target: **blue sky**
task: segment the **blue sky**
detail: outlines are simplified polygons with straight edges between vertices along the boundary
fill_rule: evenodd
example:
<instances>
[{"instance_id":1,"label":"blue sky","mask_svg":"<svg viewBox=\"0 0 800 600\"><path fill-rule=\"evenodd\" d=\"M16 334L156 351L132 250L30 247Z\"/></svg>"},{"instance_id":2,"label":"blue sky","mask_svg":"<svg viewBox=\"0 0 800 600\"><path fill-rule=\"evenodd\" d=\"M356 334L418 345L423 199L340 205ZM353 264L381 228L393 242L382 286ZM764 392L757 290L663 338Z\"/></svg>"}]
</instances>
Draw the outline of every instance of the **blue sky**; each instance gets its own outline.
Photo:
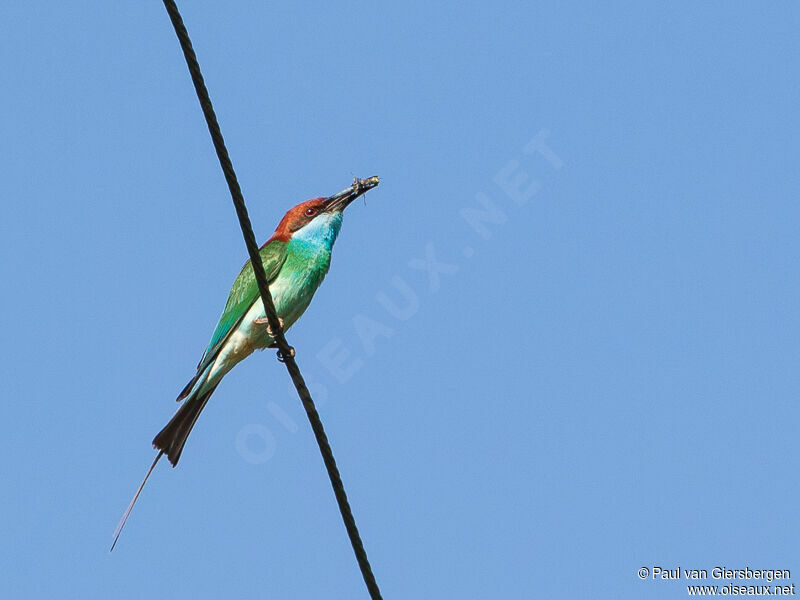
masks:
<instances>
[{"instance_id":1,"label":"blue sky","mask_svg":"<svg viewBox=\"0 0 800 600\"><path fill-rule=\"evenodd\" d=\"M285 210L302 200L339 191L356 176L380 175L382 185L348 209L329 275L305 316L288 335L320 407L374 570L386 598L677 598L687 593L681 583L638 579L639 567L797 569L800 348L797 71L799 10L794 3L466 3L283 3L200 1L181 4L260 240L267 239ZM149 442L176 409L174 398L192 374L246 254L233 209L173 32L160 2L6 3L0 10L2 178L0 317L5 338L1 367L5 456L0 472L0 556L6 589L16 598L366 598L312 434L283 366L268 352L251 357L226 378L197 424L177 469L158 465L113 555L107 552L115 524L153 457Z\"/></svg>"}]
</instances>

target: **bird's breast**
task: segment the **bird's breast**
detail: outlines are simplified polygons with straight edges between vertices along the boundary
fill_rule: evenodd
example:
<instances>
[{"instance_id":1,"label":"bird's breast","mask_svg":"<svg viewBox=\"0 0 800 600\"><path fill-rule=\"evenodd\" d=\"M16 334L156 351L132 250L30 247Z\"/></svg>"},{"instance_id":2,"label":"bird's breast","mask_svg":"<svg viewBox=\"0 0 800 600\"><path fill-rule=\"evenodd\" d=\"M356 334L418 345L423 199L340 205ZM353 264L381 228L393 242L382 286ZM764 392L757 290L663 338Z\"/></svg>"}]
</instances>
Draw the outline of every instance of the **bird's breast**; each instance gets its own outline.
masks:
<instances>
[{"instance_id":1,"label":"bird's breast","mask_svg":"<svg viewBox=\"0 0 800 600\"><path fill-rule=\"evenodd\" d=\"M284 330L288 329L302 315L309 305L316 291L327 273L330 263L330 251L324 248L290 248L286 260L277 277L270 285L270 290L278 316L284 321ZM255 319L264 317L265 313L262 301L259 297L246 316L248 336L257 348L264 348L274 340L266 333L266 326L253 323Z\"/></svg>"}]
</instances>

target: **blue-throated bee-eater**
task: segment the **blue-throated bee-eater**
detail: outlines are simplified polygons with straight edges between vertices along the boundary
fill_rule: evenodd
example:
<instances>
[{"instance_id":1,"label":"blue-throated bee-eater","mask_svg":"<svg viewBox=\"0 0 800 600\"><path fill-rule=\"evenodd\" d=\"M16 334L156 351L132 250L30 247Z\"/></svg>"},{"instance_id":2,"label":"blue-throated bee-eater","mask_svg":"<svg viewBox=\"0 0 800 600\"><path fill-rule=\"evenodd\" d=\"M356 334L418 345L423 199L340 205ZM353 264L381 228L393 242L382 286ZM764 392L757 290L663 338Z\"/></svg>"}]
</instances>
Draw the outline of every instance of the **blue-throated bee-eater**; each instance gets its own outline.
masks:
<instances>
[{"instance_id":1,"label":"blue-throated bee-eater","mask_svg":"<svg viewBox=\"0 0 800 600\"><path fill-rule=\"evenodd\" d=\"M350 187L327 198L321 197L302 202L287 212L270 238L260 249L260 256L278 317L283 329L288 330L304 312L329 269L332 249L342 223L344 209L356 198L378 185L378 176L355 181ZM162 455L166 455L173 466L177 466L187 438L201 412L224 376L237 364L258 349L274 347L274 338L267 321L251 263L248 259L233 284L226 305L193 377L176 399L184 402L169 422L154 438L153 445L159 452L122 518L115 533L114 544L151 472Z\"/></svg>"}]
</instances>

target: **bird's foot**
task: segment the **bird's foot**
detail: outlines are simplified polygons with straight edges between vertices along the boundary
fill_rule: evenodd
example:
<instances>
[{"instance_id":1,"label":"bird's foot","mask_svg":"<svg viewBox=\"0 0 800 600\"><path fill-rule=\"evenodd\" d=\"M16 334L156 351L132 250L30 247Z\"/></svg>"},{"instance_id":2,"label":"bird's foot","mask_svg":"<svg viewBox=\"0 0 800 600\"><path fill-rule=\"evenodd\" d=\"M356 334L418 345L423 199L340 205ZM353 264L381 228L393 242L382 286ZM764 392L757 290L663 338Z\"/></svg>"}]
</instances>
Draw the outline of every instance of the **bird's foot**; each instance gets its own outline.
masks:
<instances>
[{"instance_id":1,"label":"bird's foot","mask_svg":"<svg viewBox=\"0 0 800 600\"><path fill-rule=\"evenodd\" d=\"M277 357L280 362L285 362L286 358L283 352L279 347L277 343L274 342L268 346L268 348L277 349ZM295 357L295 349L289 345L289 351L288 353L290 357Z\"/></svg>"},{"instance_id":2,"label":"bird's foot","mask_svg":"<svg viewBox=\"0 0 800 600\"><path fill-rule=\"evenodd\" d=\"M271 337L275 337L269 324L269 319L265 316L266 317L262 317L254 319L254 323L261 326L266 326L267 334ZM281 330L283 330L284 322L282 318L278 317L278 320Z\"/></svg>"}]
</instances>

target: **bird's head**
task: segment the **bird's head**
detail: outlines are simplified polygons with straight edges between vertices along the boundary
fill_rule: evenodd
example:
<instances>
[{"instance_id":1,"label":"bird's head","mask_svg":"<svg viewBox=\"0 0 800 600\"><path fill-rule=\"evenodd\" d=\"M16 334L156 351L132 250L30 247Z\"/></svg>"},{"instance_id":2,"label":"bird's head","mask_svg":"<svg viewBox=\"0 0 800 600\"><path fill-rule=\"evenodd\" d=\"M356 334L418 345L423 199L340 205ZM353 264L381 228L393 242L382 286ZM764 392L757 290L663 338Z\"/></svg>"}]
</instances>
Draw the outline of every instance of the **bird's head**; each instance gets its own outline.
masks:
<instances>
[{"instance_id":1,"label":"bird's head","mask_svg":"<svg viewBox=\"0 0 800 600\"><path fill-rule=\"evenodd\" d=\"M327 242L331 245L336 237L341 226L343 211L351 202L379 184L378 176L365 179L356 179L351 186L331 196L315 198L301 203L289 210L281 220L270 241L276 240L287 242L291 239L305 240L311 242Z\"/></svg>"}]
</instances>

